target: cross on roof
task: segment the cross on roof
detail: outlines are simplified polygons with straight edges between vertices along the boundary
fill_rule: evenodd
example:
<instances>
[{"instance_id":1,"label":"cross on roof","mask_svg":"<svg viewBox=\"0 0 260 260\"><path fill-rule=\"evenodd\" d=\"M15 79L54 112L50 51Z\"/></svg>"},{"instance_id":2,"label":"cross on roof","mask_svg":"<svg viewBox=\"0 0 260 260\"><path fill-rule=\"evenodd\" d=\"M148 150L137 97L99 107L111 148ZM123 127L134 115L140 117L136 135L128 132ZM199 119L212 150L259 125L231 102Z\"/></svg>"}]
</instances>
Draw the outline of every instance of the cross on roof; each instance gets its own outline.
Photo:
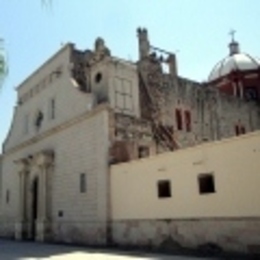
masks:
<instances>
[{"instance_id":1,"label":"cross on roof","mask_svg":"<svg viewBox=\"0 0 260 260\"><path fill-rule=\"evenodd\" d=\"M235 40L235 36L236 30L232 29L229 33L229 34L231 37L233 43Z\"/></svg>"}]
</instances>

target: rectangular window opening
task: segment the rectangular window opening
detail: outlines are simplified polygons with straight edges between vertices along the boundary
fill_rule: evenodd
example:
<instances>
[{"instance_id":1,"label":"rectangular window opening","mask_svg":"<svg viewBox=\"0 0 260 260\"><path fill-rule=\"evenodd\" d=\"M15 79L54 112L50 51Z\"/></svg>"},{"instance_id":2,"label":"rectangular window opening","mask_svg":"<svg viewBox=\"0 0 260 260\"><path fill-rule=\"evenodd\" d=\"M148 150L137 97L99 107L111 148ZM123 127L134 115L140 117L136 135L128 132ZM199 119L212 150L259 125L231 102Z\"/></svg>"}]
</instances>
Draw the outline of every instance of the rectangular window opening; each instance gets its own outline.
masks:
<instances>
[{"instance_id":1,"label":"rectangular window opening","mask_svg":"<svg viewBox=\"0 0 260 260\"><path fill-rule=\"evenodd\" d=\"M176 118L177 128L178 130L182 130L183 128L182 117L181 110L180 109L176 109L175 114L176 112Z\"/></svg>"},{"instance_id":2,"label":"rectangular window opening","mask_svg":"<svg viewBox=\"0 0 260 260\"><path fill-rule=\"evenodd\" d=\"M191 131L191 112L186 110L185 113L185 117L186 131L189 132Z\"/></svg>"},{"instance_id":3,"label":"rectangular window opening","mask_svg":"<svg viewBox=\"0 0 260 260\"><path fill-rule=\"evenodd\" d=\"M235 132L236 136L239 136L240 134L240 130L238 125L235 125Z\"/></svg>"},{"instance_id":4,"label":"rectangular window opening","mask_svg":"<svg viewBox=\"0 0 260 260\"><path fill-rule=\"evenodd\" d=\"M10 193L9 189L7 189L6 194L6 204L9 204L10 198Z\"/></svg>"},{"instance_id":5,"label":"rectangular window opening","mask_svg":"<svg viewBox=\"0 0 260 260\"><path fill-rule=\"evenodd\" d=\"M171 184L169 180L160 180L162 181L158 181L158 187L157 185L158 193L158 198L167 198L171 197Z\"/></svg>"},{"instance_id":6,"label":"rectangular window opening","mask_svg":"<svg viewBox=\"0 0 260 260\"><path fill-rule=\"evenodd\" d=\"M81 173L80 176L80 193L86 193L86 174L85 173Z\"/></svg>"},{"instance_id":7,"label":"rectangular window opening","mask_svg":"<svg viewBox=\"0 0 260 260\"><path fill-rule=\"evenodd\" d=\"M50 100L50 119L55 119L55 99L54 98Z\"/></svg>"},{"instance_id":8,"label":"rectangular window opening","mask_svg":"<svg viewBox=\"0 0 260 260\"><path fill-rule=\"evenodd\" d=\"M119 78L115 78L115 107L120 110L121 110L122 113L125 112L131 113L133 110L133 102L132 87L132 82L125 79Z\"/></svg>"},{"instance_id":9,"label":"rectangular window opening","mask_svg":"<svg viewBox=\"0 0 260 260\"><path fill-rule=\"evenodd\" d=\"M246 130L244 126L241 126L240 129L240 134L245 134L246 132Z\"/></svg>"},{"instance_id":10,"label":"rectangular window opening","mask_svg":"<svg viewBox=\"0 0 260 260\"><path fill-rule=\"evenodd\" d=\"M201 194L206 194L213 193L217 192L215 190L215 183L214 176L211 174L202 174L198 176L199 192Z\"/></svg>"},{"instance_id":11,"label":"rectangular window opening","mask_svg":"<svg viewBox=\"0 0 260 260\"><path fill-rule=\"evenodd\" d=\"M139 146L138 149L138 158L142 158L149 157L149 147L145 146Z\"/></svg>"}]
</instances>

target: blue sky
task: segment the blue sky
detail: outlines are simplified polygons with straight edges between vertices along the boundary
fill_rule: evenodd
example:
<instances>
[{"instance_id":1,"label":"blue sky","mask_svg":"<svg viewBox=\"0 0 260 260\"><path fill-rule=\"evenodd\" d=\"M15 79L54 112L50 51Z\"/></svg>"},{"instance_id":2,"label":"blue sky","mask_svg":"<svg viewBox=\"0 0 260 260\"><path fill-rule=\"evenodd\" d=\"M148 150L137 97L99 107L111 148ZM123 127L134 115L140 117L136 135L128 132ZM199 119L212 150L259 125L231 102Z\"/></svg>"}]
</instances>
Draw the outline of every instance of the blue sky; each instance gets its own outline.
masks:
<instances>
[{"instance_id":1,"label":"blue sky","mask_svg":"<svg viewBox=\"0 0 260 260\"><path fill-rule=\"evenodd\" d=\"M260 57L260 32L259 28L260 6L260 0L132 0L75 0L71 1L61 0L52 0L52 5L42 5L40 0L0 0L0 37L5 38L5 47L8 53L9 65L9 74L0 93L0 145L3 141L9 128L16 100L16 93L14 88L43 62L60 48L62 43L73 42L81 49L92 48L95 38L99 36L104 38L113 55L133 60L137 58L137 47L136 28L140 26L148 28L151 44L172 51L177 51L178 65L180 75L200 81L205 80L215 63L228 54L227 44L231 41L228 32L233 28L237 30L236 39L240 42L242 50L256 56Z\"/></svg>"}]
</instances>

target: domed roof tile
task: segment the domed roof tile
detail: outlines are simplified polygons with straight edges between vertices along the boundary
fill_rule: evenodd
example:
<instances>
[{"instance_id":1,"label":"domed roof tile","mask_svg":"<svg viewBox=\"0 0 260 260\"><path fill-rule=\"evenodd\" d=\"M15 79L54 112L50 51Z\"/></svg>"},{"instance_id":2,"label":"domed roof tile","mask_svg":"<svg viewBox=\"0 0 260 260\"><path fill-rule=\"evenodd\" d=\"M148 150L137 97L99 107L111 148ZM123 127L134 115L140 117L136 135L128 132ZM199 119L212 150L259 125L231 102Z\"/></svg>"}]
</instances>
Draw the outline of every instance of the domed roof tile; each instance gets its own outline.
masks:
<instances>
[{"instance_id":1,"label":"domed roof tile","mask_svg":"<svg viewBox=\"0 0 260 260\"><path fill-rule=\"evenodd\" d=\"M230 47L230 55L218 62L213 68L208 78L208 82L214 81L222 77L227 75L233 71L239 71L256 70L260 68L260 59L257 58L245 53L240 53L239 51L239 47L237 42L231 42Z\"/></svg>"}]
</instances>

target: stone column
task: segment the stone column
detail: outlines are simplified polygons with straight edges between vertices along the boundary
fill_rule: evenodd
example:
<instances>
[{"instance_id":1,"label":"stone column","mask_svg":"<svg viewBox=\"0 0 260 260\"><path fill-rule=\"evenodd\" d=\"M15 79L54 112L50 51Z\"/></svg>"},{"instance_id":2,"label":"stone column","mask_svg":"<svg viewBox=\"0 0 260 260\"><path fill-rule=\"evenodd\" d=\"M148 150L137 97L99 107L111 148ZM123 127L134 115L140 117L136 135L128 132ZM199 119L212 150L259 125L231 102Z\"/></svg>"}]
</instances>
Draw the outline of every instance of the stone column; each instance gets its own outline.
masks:
<instances>
[{"instance_id":1,"label":"stone column","mask_svg":"<svg viewBox=\"0 0 260 260\"><path fill-rule=\"evenodd\" d=\"M233 89L233 94L236 98L237 94L237 85L234 83L232 83Z\"/></svg>"},{"instance_id":2,"label":"stone column","mask_svg":"<svg viewBox=\"0 0 260 260\"><path fill-rule=\"evenodd\" d=\"M20 172L19 173L20 185L19 185L20 190L19 191L20 199L19 218L19 219L21 222L25 220L25 175L26 173L22 171Z\"/></svg>"},{"instance_id":3,"label":"stone column","mask_svg":"<svg viewBox=\"0 0 260 260\"><path fill-rule=\"evenodd\" d=\"M240 98L242 98L243 100L244 96L244 91L243 86L241 81L239 81L238 86L240 90Z\"/></svg>"},{"instance_id":4,"label":"stone column","mask_svg":"<svg viewBox=\"0 0 260 260\"><path fill-rule=\"evenodd\" d=\"M17 221L15 224L15 239L17 240L21 240L25 237L26 229L26 175L28 174L29 168L29 164L27 160L28 159L21 159L17 161L15 161L15 164L19 167L18 171L19 177L19 204Z\"/></svg>"},{"instance_id":5,"label":"stone column","mask_svg":"<svg viewBox=\"0 0 260 260\"><path fill-rule=\"evenodd\" d=\"M37 155L37 165L39 168L39 207L37 223L37 231L36 240L39 241L44 241L48 240L49 231L50 227L50 221L49 217L47 213L47 202L48 204L47 195L47 177L48 171L53 163L53 152L49 151L45 151L40 153Z\"/></svg>"},{"instance_id":6,"label":"stone column","mask_svg":"<svg viewBox=\"0 0 260 260\"><path fill-rule=\"evenodd\" d=\"M39 211L39 215L38 219L41 221L45 221L47 220L47 216L46 212L47 204L46 206L47 200L46 195L47 193L46 188L47 190L46 184L47 186L46 179L47 176L46 176L48 169L48 165L42 165L38 168L40 168L39 175Z\"/></svg>"}]
</instances>

